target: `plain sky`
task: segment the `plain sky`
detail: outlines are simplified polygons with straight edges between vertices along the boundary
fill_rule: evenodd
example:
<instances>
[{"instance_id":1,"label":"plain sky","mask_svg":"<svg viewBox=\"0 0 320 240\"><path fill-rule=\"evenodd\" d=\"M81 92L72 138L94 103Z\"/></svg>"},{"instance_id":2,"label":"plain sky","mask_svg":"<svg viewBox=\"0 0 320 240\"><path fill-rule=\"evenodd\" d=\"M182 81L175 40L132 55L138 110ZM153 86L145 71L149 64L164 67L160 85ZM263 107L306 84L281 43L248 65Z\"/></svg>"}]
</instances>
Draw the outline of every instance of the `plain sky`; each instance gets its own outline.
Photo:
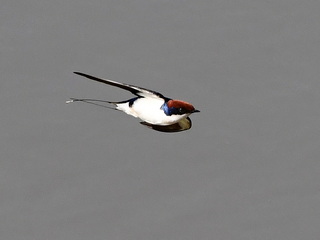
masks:
<instances>
[{"instance_id":1,"label":"plain sky","mask_svg":"<svg viewBox=\"0 0 320 240\"><path fill-rule=\"evenodd\" d=\"M0 9L0 200L0 238L6 240L216 240L318 240L320 235L320 56L320 1L272 0L171 0L56 0L3 0ZM191 102L201 113L192 115L193 127L188 131L172 134L155 132L141 125L137 119L119 112L82 103L64 104L69 97L96 98L114 101L126 100L132 96L128 92L74 75L74 70L159 91L166 96Z\"/></svg>"}]
</instances>

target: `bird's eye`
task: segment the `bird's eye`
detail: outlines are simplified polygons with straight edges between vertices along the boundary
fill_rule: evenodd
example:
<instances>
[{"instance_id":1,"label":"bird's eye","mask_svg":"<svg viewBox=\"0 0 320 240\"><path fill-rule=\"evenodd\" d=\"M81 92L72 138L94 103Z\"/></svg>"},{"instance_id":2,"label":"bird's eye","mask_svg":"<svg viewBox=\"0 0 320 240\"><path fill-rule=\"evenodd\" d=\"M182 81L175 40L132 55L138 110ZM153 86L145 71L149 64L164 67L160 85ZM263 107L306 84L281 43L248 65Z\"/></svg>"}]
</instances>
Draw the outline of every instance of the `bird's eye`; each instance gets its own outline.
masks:
<instances>
[{"instance_id":1,"label":"bird's eye","mask_svg":"<svg viewBox=\"0 0 320 240\"><path fill-rule=\"evenodd\" d=\"M180 114L181 112L181 114L185 113L185 110L183 108L179 108L178 110Z\"/></svg>"}]
</instances>

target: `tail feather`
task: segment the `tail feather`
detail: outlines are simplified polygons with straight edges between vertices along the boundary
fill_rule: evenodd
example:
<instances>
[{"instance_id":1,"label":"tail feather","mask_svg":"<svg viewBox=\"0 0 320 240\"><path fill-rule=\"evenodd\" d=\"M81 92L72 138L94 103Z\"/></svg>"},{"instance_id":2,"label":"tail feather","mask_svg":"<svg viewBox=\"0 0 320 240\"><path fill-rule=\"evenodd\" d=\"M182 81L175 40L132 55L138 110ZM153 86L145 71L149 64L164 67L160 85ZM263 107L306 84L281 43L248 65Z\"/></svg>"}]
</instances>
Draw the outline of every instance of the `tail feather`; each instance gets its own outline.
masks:
<instances>
[{"instance_id":1,"label":"tail feather","mask_svg":"<svg viewBox=\"0 0 320 240\"><path fill-rule=\"evenodd\" d=\"M68 103L77 102L83 102L98 106L111 109L115 110L119 110L114 107L110 107L102 104L98 104L101 103L105 103L112 104L117 107L116 102L112 102L104 100L94 99L82 99L74 98L70 98L70 100L66 101L67 105ZM97 103L98 101L99 103Z\"/></svg>"}]
</instances>

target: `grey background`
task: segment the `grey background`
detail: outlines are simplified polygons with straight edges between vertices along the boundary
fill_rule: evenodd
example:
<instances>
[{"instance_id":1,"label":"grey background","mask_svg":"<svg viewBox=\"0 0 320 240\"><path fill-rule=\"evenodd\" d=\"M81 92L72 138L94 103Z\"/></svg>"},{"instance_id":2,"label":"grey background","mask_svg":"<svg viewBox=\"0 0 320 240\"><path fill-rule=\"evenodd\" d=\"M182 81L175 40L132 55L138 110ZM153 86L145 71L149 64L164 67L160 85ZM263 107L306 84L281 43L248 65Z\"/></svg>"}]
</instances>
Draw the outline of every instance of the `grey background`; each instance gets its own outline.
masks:
<instances>
[{"instance_id":1,"label":"grey background","mask_svg":"<svg viewBox=\"0 0 320 240\"><path fill-rule=\"evenodd\" d=\"M224 239L229 240L320 239L320 125L319 121L320 85L320 1L275 0L186 1L138 0L89 1L79 0L2 0L0 10L0 104L0 238L8 240L153 239ZM127 92L73 75L73 70L157 90L167 96L188 101L194 104L202 113L192 115L193 127L190 131L176 134L159 133L140 126L137 119L118 112L82 103L66 105L64 101L71 97L91 97L117 101L132 97Z\"/></svg>"}]
</instances>

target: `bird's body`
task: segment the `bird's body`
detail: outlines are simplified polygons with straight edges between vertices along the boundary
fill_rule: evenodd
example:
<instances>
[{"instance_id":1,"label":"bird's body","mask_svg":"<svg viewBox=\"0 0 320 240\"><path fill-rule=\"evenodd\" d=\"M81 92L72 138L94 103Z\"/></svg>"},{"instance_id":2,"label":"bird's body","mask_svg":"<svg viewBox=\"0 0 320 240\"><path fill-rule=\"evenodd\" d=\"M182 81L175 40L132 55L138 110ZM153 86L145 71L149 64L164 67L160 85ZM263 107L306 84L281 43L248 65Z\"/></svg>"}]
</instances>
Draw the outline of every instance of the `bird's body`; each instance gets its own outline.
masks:
<instances>
[{"instance_id":1,"label":"bird's body","mask_svg":"<svg viewBox=\"0 0 320 240\"><path fill-rule=\"evenodd\" d=\"M170 125L180 121L182 119L187 117L190 113L179 115L169 115L171 116L166 115L163 109L166 103L163 99L159 98L137 98L130 107L130 102L120 103L114 103L117 109L135 117L139 118L144 121L151 124L160 125Z\"/></svg>"},{"instance_id":2,"label":"bird's body","mask_svg":"<svg viewBox=\"0 0 320 240\"><path fill-rule=\"evenodd\" d=\"M118 102L113 102L90 99L74 99L74 98L66 102L82 101L91 103L96 101L114 104L116 110L122 111L129 115L139 118L143 121L141 123L155 130L165 132L172 132L183 131L191 128L191 121L189 115L195 112L200 112L189 103L179 100L175 100L168 98L157 92L143 88L131 85L121 83L110 80L102 79L82 73L76 72L74 73L88 78L92 80L100 82L127 90L136 95L137 97L124 101Z\"/></svg>"}]
</instances>

